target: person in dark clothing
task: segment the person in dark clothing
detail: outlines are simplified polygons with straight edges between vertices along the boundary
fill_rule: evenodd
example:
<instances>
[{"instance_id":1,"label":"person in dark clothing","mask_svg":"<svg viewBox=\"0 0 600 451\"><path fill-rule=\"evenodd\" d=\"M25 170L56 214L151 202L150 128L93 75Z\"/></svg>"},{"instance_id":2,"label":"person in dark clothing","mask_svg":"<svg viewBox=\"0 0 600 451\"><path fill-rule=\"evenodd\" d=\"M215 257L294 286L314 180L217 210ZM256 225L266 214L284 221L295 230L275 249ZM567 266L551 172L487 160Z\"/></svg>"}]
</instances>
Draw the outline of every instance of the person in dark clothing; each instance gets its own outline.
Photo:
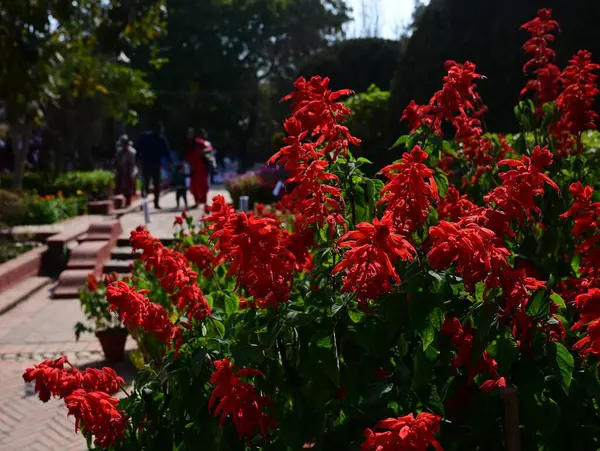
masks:
<instances>
[{"instance_id":1,"label":"person in dark clothing","mask_svg":"<svg viewBox=\"0 0 600 451\"><path fill-rule=\"evenodd\" d=\"M154 193L154 204L156 209L160 209L159 203L161 184L161 162L165 159L168 163L172 162L169 143L163 134L162 124L158 121L156 121L151 124L150 130L142 134L138 139L136 147L137 155L137 159L140 164L143 182L144 196L148 194L150 182L152 182Z\"/></svg>"},{"instance_id":2,"label":"person in dark clothing","mask_svg":"<svg viewBox=\"0 0 600 451\"><path fill-rule=\"evenodd\" d=\"M184 163L180 163L174 166L174 170L172 175L172 179L173 185L176 191L176 208L179 209L180 207L180 200L182 199L185 206L185 210L188 210L187 193L187 173Z\"/></svg>"}]
</instances>

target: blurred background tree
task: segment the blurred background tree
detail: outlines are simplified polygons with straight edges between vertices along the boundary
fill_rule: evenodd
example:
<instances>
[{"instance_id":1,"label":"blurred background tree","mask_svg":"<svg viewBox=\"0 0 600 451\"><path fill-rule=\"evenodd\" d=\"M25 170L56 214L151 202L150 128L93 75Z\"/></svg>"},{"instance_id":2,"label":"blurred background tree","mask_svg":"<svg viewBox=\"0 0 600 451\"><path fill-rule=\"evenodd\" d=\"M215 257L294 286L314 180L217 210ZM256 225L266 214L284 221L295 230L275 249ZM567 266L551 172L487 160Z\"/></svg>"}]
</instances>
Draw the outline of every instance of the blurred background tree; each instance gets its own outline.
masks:
<instances>
[{"instance_id":1,"label":"blurred background tree","mask_svg":"<svg viewBox=\"0 0 600 451\"><path fill-rule=\"evenodd\" d=\"M388 148L403 129L398 120L408 101L426 102L440 85L445 59L472 60L488 79L479 84L483 98L490 108L485 121L492 131L511 132L516 126L511 111L526 80L521 69L526 58L519 50L527 35L518 28L542 7L551 7L563 30L555 44L561 67L578 48L589 48L600 60L600 2L551 0L507 1L447 0L415 1L411 21L389 18L376 0L169 0L4 0L0 12L0 111L4 111L13 142L15 185L19 186L31 133L41 126L44 134L39 167L59 173L70 159L78 168L89 168L114 155L114 141L120 133L137 134L152 119L162 120L174 150L183 151L183 137L188 127L206 128L220 155L238 155L242 169L264 161L281 145L282 122L289 110L280 100L298 76L322 75L332 78L332 89L351 88L359 94L349 102L357 109L352 125L364 142L356 152L375 161L377 167L400 156ZM380 39L382 21L399 24L393 40ZM350 4L360 8L351 12Z\"/></svg>"}]
</instances>

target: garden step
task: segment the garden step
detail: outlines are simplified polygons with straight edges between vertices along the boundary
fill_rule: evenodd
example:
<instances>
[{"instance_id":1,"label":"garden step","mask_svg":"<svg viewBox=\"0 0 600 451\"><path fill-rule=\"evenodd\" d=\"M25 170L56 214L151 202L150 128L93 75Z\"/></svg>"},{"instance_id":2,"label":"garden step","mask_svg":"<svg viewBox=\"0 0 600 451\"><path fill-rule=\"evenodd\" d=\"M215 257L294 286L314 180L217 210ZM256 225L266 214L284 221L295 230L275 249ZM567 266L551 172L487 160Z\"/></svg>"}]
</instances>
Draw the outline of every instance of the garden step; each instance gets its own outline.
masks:
<instances>
[{"instance_id":1,"label":"garden step","mask_svg":"<svg viewBox=\"0 0 600 451\"><path fill-rule=\"evenodd\" d=\"M79 290L85 287L89 273L94 273L97 277L99 274L93 269L67 269L60 274L58 286L53 290L53 299L69 299L78 298Z\"/></svg>"},{"instance_id":2,"label":"garden step","mask_svg":"<svg viewBox=\"0 0 600 451\"><path fill-rule=\"evenodd\" d=\"M128 246L124 246L122 247L118 247L114 248L111 252L111 260L135 260L140 256L140 252L133 253L132 247Z\"/></svg>"},{"instance_id":3,"label":"garden step","mask_svg":"<svg viewBox=\"0 0 600 451\"><path fill-rule=\"evenodd\" d=\"M132 263L131 261L121 260L109 260L104 266L103 273L108 274L114 272L118 274L128 274L131 270L130 266Z\"/></svg>"},{"instance_id":4,"label":"garden step","mask_svg":"<svg viewBox=\"0 0 600 451\"><path fill-rule=\"evenodd\" d=\"M26 279L20 283L3 292L0 298L0 315L5 313L21 302L22 302L45 286L51 283L52 279L48 277L42 277L34 276Z\"/></svg>"}]
</instances>

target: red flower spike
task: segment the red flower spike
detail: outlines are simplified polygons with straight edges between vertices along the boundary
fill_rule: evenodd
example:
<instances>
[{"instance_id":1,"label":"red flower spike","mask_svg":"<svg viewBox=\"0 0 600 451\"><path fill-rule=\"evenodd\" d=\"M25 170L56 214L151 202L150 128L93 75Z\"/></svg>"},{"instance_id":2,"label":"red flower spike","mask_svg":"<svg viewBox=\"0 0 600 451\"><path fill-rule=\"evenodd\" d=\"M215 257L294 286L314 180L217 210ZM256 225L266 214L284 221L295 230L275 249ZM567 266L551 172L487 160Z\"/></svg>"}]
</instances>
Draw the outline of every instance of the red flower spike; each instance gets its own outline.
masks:
<instances>
[{"instance_id":1,"label":"red flower spike","mask_svg":"<svg viewBox=\"0 0 600 451\"><path fill-rule=\"evenodd\" d=\"M209 382L215 386L209 401L209 409L214 411L214 415L221 417L220 422L221 426L227 417L230 417L236 428L239 437L249 442L258 434L266 438L269 432L277 426L275 419L267 411L271 405L269 399L256 393L256 389L252 384L242 381L240 377L257 376L264 376L261 371L253 369L241 369L234 373L234 367L227 358L214 362L216 369L211 376Z\"/></svg>"},{"instance_id":2,"label":"red flower spike","mask_svg":"<svg viewBox=\"0 0 600 451\"><path fill-rule=\"evenodd\" d=\"M556 56L554 51L549 45L554 39L553 32L559 29L559 24L551 18L552 10L548 9L542 9L538 11L536 18L520 27L530 33L531 37L523 46L525 53L533 56L524 66L523 69L524 75L531 71L535 74L536 78L527 82L526 86L521 92L522 97L528 92L532 92L535 98L539 115L543 114L542 108L544 104L555 100L558 94L560 70L553 62Z\"/></svg>"},{"instance_id":3,"label":"red flower spike","mask_svg":"<svg viewBox=\"0 0 600 451\"><path fill-rule=\"evenodd\" d=\"M456 223L441 221L438 226L433 226L428 230L433 241L433 245L427 256L433 269L439 270L448 268L456 262L456 273L463 277L466 288L471 291L476 282L485 280L489 277L496 278L502 269L508 267L507 256L511 254L506 248L495 246L497 237L494 232L477 224L460 221Z\"/></svg>"},{"instance_id":4,"label":"red flower spike","mask_svg":"<svg viewBox=\"0 0 600 451\"><path fill-rule=\"evenodd\" d=\"M574 152L579 154L582 150L582 145L580 137L581 132L590 129L595 129L598 116L594 109L594 102L600 91L597 84L598 75L594 73L600 69L600 65L591 62L592 54L585 50L581 50L570 60L569 64L560 76L560 81L562 85L562 91L556 100L557 106L561 117L552 130L554 136L558 143L559 155L567 155ZM573 150L574 136L579 147Z\"/></svg>"},{"instance_id":5,"label":"red flower spike","mask_svg":"<svg viewBox=\"0 0 600 451\"><path fill-rule=\"evenodd\" d=\"M31 368L26 369L23 375L23 379L29 383L35 380L35 391L39 393L39 397L43 402L47 402L51 396L63 398L69 395L74 391L78 389L83 389L89 392L96 391L100 391L111 395L116 393L124 383L123 379L117 375L113 369L105 367L100 370L91 368L81 371L74 367L69 363L67 358L63 356L55 361L47 360ZM66 363L69 367L65 368Z\"/></svg>"},{"instance_id":6,"label":"red flower spike","mask_svg":"<svg viewBox=\"0 0 600 451\"><path fill-rule=\"evenodd\" d=\"M534 212L540 214L541 210L536 206L536 198L543 196L545 192L544 187L548 185L560 194L560 189L552 179L543 172L548 167L552 164L553 156L548 149L536 146L533 150L531 159L525 155L519 160L507 159L500 161L498 165L507 165L514 168L499 174L503 184L490 192L484 199L487 204L493 204L507 215L508 220L515 220L520 224Z\"/></svg>"},{"instance_id":7,"label":"red flower spike","mask_svg":"<svg viewBox=\"0 0 600 451\"><path fill-rule=\"evenodd\" d=\"M436 451L444 451L439 443L435 438L435 434L439 433L441 417L430 413L422 412L415 418L412 413L406 416L398 418L388 418L377 423L375 427L375 431L368 428L364 432L366 440L361 444L361 451L396 451L400 450L413 451L427 451L429 446L433 447ZM376 430L382 430L385 432L376 432Z\"/></svg>"},{"instance_id":8,"label":"red flower spike","mask_svg":"<svg viewBox=\"0 0 600 451\"><path fill-rule=\"evenodd\" d=\"M144 296L143 292L138 292L131 288L123 282L116 282L107 288L107 299L111 306L111 310L118 312L120 318L126 326L133 330L138 327L155 336L161 341L170 347L174 326L171 322L164 308L151 302Z\"/></svg>"},{"instance_id":9,"label":"red flower spike","mask_svg":"<svg viewBox=\"0 0 600 451\"><path fill-rule=\"evenodd\" d=\"M382 173L389 180L382 190L382 198L379 203L387 203L387 209L386 214L390 215L395 227L400 231L408 234L413 232L424 223L431 207L431 201L438 199L437 185L433 177L434 171L423 163L429 155L416 145L410 153L405 153L400 161L382 169Z\"/></svg>"},{"instance_id":10,"label":"red flower spike","mask_svg":"<svg viewBox=\"0 0 600 451\"><path fill-rule=\"evenodd\" d=\"M76 423L75 427L76 431L83 427L85 431L95 436L95 443L99 446L106 448L113 446L121 439L124 438L124 431L127 420L124 416L123 412L118 409L119 400L108 395L102 392L88 392L78 389L64 399L67 407L69 416L72 415L76 418Z\"/></svg>"},{"instance_id":11,"label":"red flower spike","mask_svg":"<svg viewBox=\"0 0 600 451\"><path fill-rule=\"evenodd\" d=\"M283 246L285 237L280 228L279 222L271 218L256 218L240 212L236 217L225 224L222 229L218 230L212 235L211 239L216 241L216 248L219 252L217 261L230 261L228 276L235 275L239 284L245 287L254 299L259 308L278 308L280 303L288 301L292 283L295 258L293 254Z\"/></svg>"},{"instance_id":12,"label":"red flower spike","mask_svg":"<svg viewBox=\"0 0 600 451\"><path fill-rule=\"evenodd\" d=\"M93 292L97 291L98 287L98 281L96 277L93 273L90 273L87 278L86 286L87 286L88 291Z\"/></svg>"},{"instance_id":13,"label":"red flower spike","mask_svg":"<svg viewBox=\"0 0 600 451\"><path fill-rule=\"evenodd\" d=\"M377 218L371 223L359 223L356 230L348 233L340 239L339 246L351 248L346 253L343 259L334 269L333 274L344 271L342 292L356 293L359 302L364 305L368 299L376 300L383 294L392 292L391 279L400 285L401 281L394 267L399 260L412 261L416 254L415 249L403 236L393 232L391 220L384 218L381 222Z\"/></svg>"},{"instance_id":14,"label":"red flower spike","mask_svg":"<svg viewBox=\"0 0 600 451\"><path fill-rule=\"evenodd\" d=\"M208 247L204 245L192 245L186 249L185 254L187 260L197 265L199 269L203 272L204 277L211 277L214 273L213 269L216 264L216 257Z\"/></svg>"}]
</instances>

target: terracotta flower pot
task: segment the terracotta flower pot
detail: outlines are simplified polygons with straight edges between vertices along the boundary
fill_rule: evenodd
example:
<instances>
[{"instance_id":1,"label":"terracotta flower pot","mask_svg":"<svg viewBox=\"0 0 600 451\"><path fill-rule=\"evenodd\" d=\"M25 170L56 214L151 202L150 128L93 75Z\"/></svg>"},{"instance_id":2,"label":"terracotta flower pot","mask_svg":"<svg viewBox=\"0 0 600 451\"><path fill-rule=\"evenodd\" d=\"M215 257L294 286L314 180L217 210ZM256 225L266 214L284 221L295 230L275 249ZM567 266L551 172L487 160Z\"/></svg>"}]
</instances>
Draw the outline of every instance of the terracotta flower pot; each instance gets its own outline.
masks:
<instances>
[{"instance_id":1,"label":"terracotta flower pot","mask_svg":"<svg viewBox=\"0 0 600 451\"><path fill-rule=\"evenodd\" d=\"M113 329L109 329L98 331L97 330L96 335L99 340L105 356L106 361L123 361L125 354L125 346L128 333L127 329L123 328L115 328Z\"/></svg>"}]
</instances>

